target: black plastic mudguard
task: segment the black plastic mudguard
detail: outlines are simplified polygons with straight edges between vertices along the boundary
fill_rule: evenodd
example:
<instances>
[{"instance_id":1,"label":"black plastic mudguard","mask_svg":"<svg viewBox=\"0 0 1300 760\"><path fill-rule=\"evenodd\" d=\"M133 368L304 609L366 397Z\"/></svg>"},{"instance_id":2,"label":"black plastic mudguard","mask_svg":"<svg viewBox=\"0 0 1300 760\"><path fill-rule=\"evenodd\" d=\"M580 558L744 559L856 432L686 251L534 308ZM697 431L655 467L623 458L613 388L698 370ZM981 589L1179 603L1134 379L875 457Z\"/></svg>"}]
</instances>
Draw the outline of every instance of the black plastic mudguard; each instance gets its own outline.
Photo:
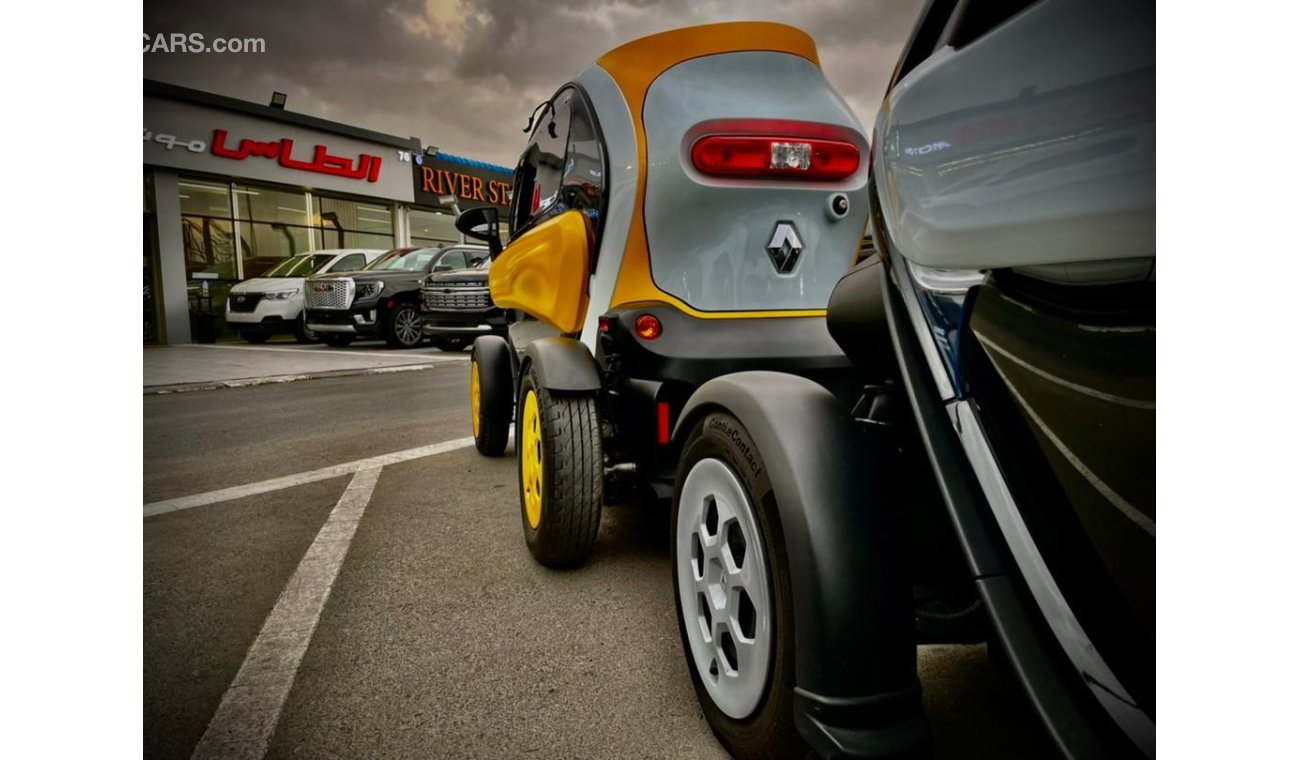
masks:
<instances>
[{"instance_id":1,"label":"black plastic mudguard","mask_svg":"<svg viewBox=\"0 0 1300 760\"><path fill-rule=\"evenodd\" d=\"M903 531L888 470L889 456L883 442L860 432L832 394L812 380L784 373L758 371L729 374L706 382L692 395L681 415L674 435L680 446L700 418L716 410L733 414L753 437L775 493L792 583L796 657L795 724L814 749L826 756L906 757L928 746L929 736L920 702L910 584Z\"/></svg>"},{"instance_id":2,"label":"black plastic mudguard","mask_svg":"<svg viewBox=\"0 0 1300 760\"><path fill-rule=\"evenodd\" d=\"M537 339L527 344L524 354L524 362L535 368L541 385L548 390L572 392L598 392L601 387L600 372L593 356L585 345L572 338L554 336Z\"/></svg>"}]
</instances>

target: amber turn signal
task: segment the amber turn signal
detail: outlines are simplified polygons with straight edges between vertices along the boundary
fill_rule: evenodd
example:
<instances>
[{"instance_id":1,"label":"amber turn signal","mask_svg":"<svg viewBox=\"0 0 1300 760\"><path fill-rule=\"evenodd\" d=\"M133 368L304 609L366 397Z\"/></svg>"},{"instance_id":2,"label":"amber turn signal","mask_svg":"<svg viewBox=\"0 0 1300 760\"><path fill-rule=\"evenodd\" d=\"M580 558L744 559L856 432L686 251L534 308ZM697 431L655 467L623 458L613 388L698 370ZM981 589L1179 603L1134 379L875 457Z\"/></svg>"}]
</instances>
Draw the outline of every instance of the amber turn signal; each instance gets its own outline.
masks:
<instances>
[{"instance_id":1,"label":"amber turn signal","mask_svg":"<svg viewBox=\"0 0 1300 760\"><path fill-rule=\"evenodd\" d=\"M642 314L635 319L634 326L635 331L640 338L647 340L654 340L661 336L663 331L662 324L658 318L650 314Z\"/></svg>"}]
</instances>

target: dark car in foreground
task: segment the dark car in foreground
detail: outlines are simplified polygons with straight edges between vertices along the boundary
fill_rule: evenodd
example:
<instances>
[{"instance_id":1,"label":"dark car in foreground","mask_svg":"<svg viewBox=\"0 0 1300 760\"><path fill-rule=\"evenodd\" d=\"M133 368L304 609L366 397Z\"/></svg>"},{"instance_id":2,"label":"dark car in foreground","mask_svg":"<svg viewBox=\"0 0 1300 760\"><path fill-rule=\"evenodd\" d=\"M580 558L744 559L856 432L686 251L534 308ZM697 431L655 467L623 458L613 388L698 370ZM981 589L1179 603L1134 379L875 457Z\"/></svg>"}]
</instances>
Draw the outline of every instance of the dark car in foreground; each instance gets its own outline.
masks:
<instances>
[{"instance_id":1,"label":"dark car in foreground","mask_svg":"<svg viewBox=\"0 0 1300 760\"><path fill-rule=\"evenodd\" d=\"M347 346L359 337L383 338L390 347L411 348L419 345L423 339L420 306L420 285L430 272L452 271L474 265L487 257L487 248L449 243L435 247L401 248L390 251L360 271L311 277L306 282L304 294L308 327L330 346Z\"/></svg>"},{"instance_id":2,"label":"dark car in foreground","mask_svg":"<svg viewBox=\"0 0 1300 760\"><path fill-rule=\"evenodd\" d=\"M927 5L892 76L873 133L868 190L875 254L840 279L827 306L826 329L853 364L856 391L848 397L788 372L742 372L714 378L692 393L673 429L680 452L673 509L673 561L680 627L688 661L706 663L695 683L706 718L730 748L792 733L824 757L916 757L930 752L915 659L915 644L986 640L994 660L1005 664L1062 755L1074 758L1155 757L1156 350L1155 11L1152 3L1079 0L997 3L935 0ZM794 676L760 681L762 703L783 705L771 723L717 718L728 683L739 682L764 636ZM722 639L707 640L711 620L733 608Z\"/></svg>"},{"instance_id":3,"label":"dark car in foreground","mask_svg":"<svg viewBox=\"0 0 1300 760\"><path fill-rule=\"evenodd\" d=\"M445 351L460 351L480 335L505 335L507 330L506 313L492 302L489 290L488 277L491 260L485 257L478 265L466 269L434 273L428 276L421 288L421 305L424 335L436 346Z\"/></svg>"}]
</instances>

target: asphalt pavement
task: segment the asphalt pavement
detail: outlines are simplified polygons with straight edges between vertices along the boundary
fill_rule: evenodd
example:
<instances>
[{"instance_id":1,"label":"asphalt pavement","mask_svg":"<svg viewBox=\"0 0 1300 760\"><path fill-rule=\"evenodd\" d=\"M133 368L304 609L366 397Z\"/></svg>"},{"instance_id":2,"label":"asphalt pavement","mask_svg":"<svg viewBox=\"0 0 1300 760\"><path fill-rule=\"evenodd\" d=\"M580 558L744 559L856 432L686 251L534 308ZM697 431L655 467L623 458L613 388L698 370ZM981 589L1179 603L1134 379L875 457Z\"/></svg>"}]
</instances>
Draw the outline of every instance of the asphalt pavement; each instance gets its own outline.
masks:
<instances>
[{"instance_id":1,"label":"asphalt pavement","mask_svg":"<svg viewBox=\"0 0 1300 760\"><path fill-rule=\"evenodd\" d=\"M345 348L316 344L300 344L282 338L269 343L258 345L229 341L212 344L192 344L147 347L144 352L143 383L146 394L179 392L287 382L326 377L348 376L425 369L440 363L467 361L467 352L444 352L428 345L406 350L391 350L381 341L361 341Z\"/></svg>"},{"instance_id":2,"label":"asphalt pavement","mask_svg":"<svg viewBox=\"0 0 1300 760\"><path fill-rule=\"evenodd\" d=\"M605 510L597 552L584 568L559 573L534 564L522 541L513 453L491 460L462 445L446 452L384 464L292 678L292 689L267 728L264 755L277 758L585 757L724 757L695 702L678 637L672 598L666 509L620 506ZM190 758L236 680L251 646L264 644L263 622L289 596L285 589L316 545L352 476L346 473L144 518L145 757ZM145 504L295 476L465 437L469 431L465 363L451 362L420 371L365 375L145 397ZM1051 754L1041 732L1007 674L989 664L982 646L923 647L920 670L938 757L1038 758Z\"/></svg>"}]
</instances>

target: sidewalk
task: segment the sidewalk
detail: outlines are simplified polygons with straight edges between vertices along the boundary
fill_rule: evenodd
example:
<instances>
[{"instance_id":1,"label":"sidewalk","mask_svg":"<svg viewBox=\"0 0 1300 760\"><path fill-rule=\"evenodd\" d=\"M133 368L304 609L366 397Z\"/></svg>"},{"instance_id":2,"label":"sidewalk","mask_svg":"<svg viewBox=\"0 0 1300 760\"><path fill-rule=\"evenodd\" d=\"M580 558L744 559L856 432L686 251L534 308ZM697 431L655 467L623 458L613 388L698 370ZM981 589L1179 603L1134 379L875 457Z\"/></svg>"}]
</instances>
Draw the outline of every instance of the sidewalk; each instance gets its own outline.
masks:
<instances>
[{"instance_id":1,"label":"sidewalk","mask_svg":"<svg viewBox=\"0 0 1300 760\"><path fill-rule=\"evenodd\" d=\"M445 353L430 347L408 350L387 350L382 345L344 348L335 348L319 344L272 344L257 346L228 343L220 344L145 347L143 362L144 392L148 394L236 387L328 377L428 369L439 364L468 361L468 353Z\"/></svg>"}]
</instances>

